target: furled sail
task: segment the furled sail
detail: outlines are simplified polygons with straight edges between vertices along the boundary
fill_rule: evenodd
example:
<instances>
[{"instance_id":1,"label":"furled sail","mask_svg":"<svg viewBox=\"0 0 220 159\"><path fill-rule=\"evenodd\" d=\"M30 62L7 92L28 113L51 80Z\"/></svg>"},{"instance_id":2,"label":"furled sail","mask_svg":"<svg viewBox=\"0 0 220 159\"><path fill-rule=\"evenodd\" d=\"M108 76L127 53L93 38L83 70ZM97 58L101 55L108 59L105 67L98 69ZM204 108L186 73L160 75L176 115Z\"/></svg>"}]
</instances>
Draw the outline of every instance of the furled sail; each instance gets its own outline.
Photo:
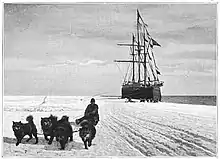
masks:
<instances>
[{"instance_id":1,"label":"furled sail","mask_svg":"<svg viewBox=\"0 0 220 159\"><path fill-rule=\"evenodd\" d=\"M156 102L161 101L161 94L160 87L163 86L163 82L159 80L160 71L156 63L153 50L155 45L156 46L161 46L156 40L152 38L148 31L148 25L145 23L138 10L137 11L137 29L135 34L132 34L132 43L128 44L119 44L117 45L123 46L127 46L130 48L130 52L131 58L127 60L115 60L115 62L120 62L127 63L131 64L129 66L128 72L126 74L124 82L122 85L122 98L126 98L131 99L131 98L140 99L144 99Z\"/></svg>"},{"instance_id":2,"label":"furled sail","mask_svg":"<svg viewBox=\"0 0 220 159\"><path fill-rule=\"evenodd\" d=\"M126 74L129 76L125 77L128 79L125 81L129 81L135 83L139 83L146 84L150 82L148 81L159 81L159 77L157 76L161 74L157 65L156 64L155 58L153 52L154 46L162 46L154 39L153 39L148 31L148 25L145 23L138 10L137 11L137 32L134 34L132 34L132 43L130 44L119 44L117 45L124 46L129 46L130 48L131 54L132 56L130 60L117 60L114 62L128 62L132 63L132 67L130 67L130 70L131 74Z\"/></svg>"}]
</instances>

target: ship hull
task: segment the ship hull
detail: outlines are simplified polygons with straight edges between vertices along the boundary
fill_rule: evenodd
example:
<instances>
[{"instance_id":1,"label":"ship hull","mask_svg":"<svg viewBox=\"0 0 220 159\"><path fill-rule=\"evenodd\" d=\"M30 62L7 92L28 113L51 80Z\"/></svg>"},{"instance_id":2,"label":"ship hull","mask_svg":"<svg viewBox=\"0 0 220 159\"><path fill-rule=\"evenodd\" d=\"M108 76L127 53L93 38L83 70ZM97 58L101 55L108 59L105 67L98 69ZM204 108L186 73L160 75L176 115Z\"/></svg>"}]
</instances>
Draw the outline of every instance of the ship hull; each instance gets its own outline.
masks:
<instances>
[{"instance_id":1,"label":"ship hull","mask_svg":"<svg viewBox=\"0 0 220 159\"><path fill-rule=\"evenodd\" d=\"M160 86L149 86L145 87L141 86L127 85L123 85L122 88L122 98L135 99L140 99L149 100L153 102L156 102L161 101L161 95Z\"/></svg>"}]
</instances>

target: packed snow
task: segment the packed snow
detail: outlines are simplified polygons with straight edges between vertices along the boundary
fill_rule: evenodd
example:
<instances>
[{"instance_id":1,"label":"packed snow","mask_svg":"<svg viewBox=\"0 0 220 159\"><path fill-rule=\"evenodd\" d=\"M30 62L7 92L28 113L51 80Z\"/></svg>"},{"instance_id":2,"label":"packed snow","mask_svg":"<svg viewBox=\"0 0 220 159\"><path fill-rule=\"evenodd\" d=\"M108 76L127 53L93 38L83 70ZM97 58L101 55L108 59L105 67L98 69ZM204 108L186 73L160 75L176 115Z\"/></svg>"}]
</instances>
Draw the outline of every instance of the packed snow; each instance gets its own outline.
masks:
<instances>
[{"instance_id":1,"label":"packed snow","mask_svg":"<svg viewBox=\"0 0 220 159\"><path fill-rule=\"evenodd\" d=\"M68 96L54 97L47 97L45 103L41 104L44 98L41 96L33 97L35 96L4 96L3 121L3 157L19 156L24 157L98 157L121 156L132 156L136 157L151 156L216 156L217 152L217 107L215 106L163 103L148 103L136 102L128 103L123 99L95 97L96 102L99 106L100 121L96 127L97 133L92 145L88 150L84 149L83 143L77 132L73 134L73 142L69 142L64 150L60 150L60 145L54 140L52 145L48 145L46 140L43 137L40 122L41 117L49 117L50 114L56 115L59 119L64 115L68 115L74 131L78 129L73 123L76 119L82 116L86 107L89 103L91 97L74 97ZM19 146L15 146L16 140L12 128L12 121L19 121L26 122L25 120L28 115L33 115L38 131L39 143L34 145L35 137L27 143L24 138Z\"/></svg>"}]
</instances>

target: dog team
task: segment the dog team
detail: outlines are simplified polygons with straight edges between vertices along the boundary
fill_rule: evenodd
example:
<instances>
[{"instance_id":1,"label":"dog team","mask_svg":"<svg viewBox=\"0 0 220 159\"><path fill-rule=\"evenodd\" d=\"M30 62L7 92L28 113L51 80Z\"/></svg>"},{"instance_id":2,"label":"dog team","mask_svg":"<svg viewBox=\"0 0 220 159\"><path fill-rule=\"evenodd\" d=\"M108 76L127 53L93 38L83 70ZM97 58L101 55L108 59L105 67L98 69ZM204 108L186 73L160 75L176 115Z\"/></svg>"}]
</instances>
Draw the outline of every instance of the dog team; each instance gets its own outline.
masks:
<instances>
[{"instance_id":1,"label":"dog team","mask_svg":"<svg viewBox=\"0 0 220 159\"><path fill-rule=\"evenodd\" d=\"M56 141L60 143L61 149L62 150L64 150L66 145L68 141L73 141L73 133L72 127L69 121L69 117L65 115L59 120L58 120L56 116L51 115L48 117L41 118L41 127L43 131L44 138L48 141L48 144L52 144L52 142L55 136ZM79 136L80 136L84 144L86 150L87 149L92 145L92 141L95 137L96 133L96 129L95 127L98 123L99 121L98 106L95 102L94 98L92 98L89 105L88 105L86 109L83 117L75 120L75 123L80 126L79 132ZM26 118L27 123L22 123L21 121L17 122L13 121L12 129L17 140L16 145L17 147L21 142L21 141L24 137L24 136L28 135L30 137L25 141L28 142L31 138L32 140L32 135L34 136L36 140L35 144L37 144L38 143L37 130L36 126L33 121L33 117L34 116L30 115ZM50 136L50 138L47 137Z\"/></svg>"}]
</instances>

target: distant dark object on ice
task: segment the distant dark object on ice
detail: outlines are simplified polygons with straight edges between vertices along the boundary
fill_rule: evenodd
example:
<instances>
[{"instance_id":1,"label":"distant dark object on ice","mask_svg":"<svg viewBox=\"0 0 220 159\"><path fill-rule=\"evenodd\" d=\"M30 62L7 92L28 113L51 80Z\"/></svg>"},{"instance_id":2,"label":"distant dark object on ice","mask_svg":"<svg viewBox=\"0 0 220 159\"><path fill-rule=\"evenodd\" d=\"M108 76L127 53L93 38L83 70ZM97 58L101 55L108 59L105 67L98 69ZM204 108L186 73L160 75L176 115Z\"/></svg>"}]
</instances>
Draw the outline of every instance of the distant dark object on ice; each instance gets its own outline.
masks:
<instances>
[{"instance_id":1,"label":"distant dark object on ice","mask_svg":"<svg viewBox=\"0 0 220 159\"><path fill-rule=\"evenodd\" d=\"M166 96L162 96L161 102L174 103L187 104L204 105L216 106L216 96L183 96L185 95L181 96L182 95L177 96L171 95L172 96L168 96L164 95ZM120 96L106 95L102 95L104 96L100 96L106 99L121 99L121 97ZM151 101L146 101L149 102Z\"/></svg>"},{"instance_id":2,"label":"distant dark object on ice","mask_svg":"<svg viewBox=\"0 0 220 159\"><path fill-rule=\"evenodd\" d=\"M137 29L133 35L132 33L132 39L131 43L125 44L118 43L119 46L126 46L130 48L129 53L132 57L128 59L124 60L116 60L113 62L122 63L130 63L122 84L121 93L121 98L130 98L140 100L140 99L151 100L154 102L161 102L161 88L164 82L158 79L161 73L156 62L154 52L153 50L155 46L162 46L154 39L153 39L149 32L146 24L143 20L138 10L136 13L137 17L137 25L135 28ZM132 69L129 69L130 65L132 66ZM138 69L135 67L138 66Z\"/></svg>"}]
</instances>

